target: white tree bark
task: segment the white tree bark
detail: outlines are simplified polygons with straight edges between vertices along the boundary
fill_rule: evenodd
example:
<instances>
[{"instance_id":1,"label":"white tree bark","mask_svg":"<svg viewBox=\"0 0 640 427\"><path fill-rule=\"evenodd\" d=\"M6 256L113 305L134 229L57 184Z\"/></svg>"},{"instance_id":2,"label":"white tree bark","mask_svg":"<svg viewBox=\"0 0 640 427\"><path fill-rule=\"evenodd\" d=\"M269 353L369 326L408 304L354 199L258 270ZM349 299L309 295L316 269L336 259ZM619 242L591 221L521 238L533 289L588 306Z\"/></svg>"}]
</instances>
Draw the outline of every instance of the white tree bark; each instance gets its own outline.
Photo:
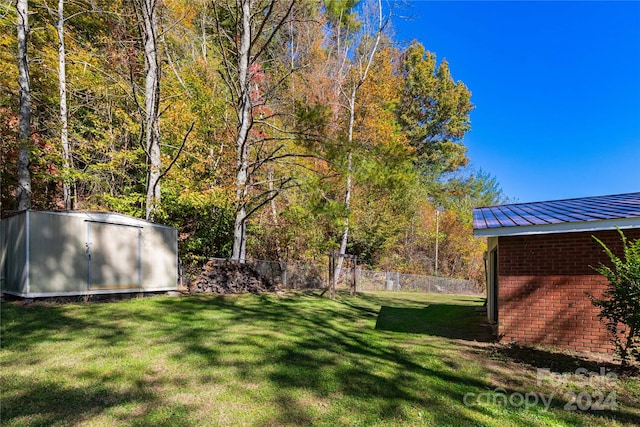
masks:
<instances>
[{"instance_id":1,"label":"white tree bark","mask_svg":"<svg viewBox=\"0 0 640 427\"><path fill-rule=\"evenodd\" d=\"M202 36L201 45L202 56L204 60L204 63L208 65L207 54L208 50L207 43L206 24L207 10L207 6L206 1L203 5L203 9L201 13L201 32Z\"/></svg>"},{"instance_id":2,"label":"white tree bark","mask_svg":"<svg viewBox=\"0 0 640 427\"><path fill-rule=\"evenodd\" d=\"M18 60L18 77L20 98L19 139L20 146L18 164L18 185L17 194L18 210L24 210L31 208L31 199L32 195L31 186L30 165L31 109L31 101L27 43L30 29L28 22L28 0L16 0L17 20Z\"/></svg>"},{"instance_id":3,"label":"white tree bark","mask_svg":"<svg viewBox=\"0 0 640 427\"><path fill-rule=\"evenodd\" d=\"M71 162L71 156L68 135L67 89L66 80L66 60L64 30L64 0L58 0L57 19L58 51L59 73L60 117L61 129L61 148L63 160L63 169L64 173L63 184L63 196L64 208L70 211L73 207L72 199L71 182L68 177Z\"/></svg>"},{"instance_id":4,"label":"white tree bark","mask_svg":"<svg viewBox=\"0 0 640 427\"><path fill-rule=\"evenodd\" d=\"M260 58L268 53L268 49L275 40L276 35L289 18L297 0L287 0L286 4L282 4L277 0L271 0L258 2L253 0L229 0L211 3L215 18L216 36L212 37L217 42L222 63L221 75L230 92L237 119L235 142L236 149L235 202L235 216L231 259L244 262L246 255L246 231L248 219L280 192L269 191L257 196L249 190L258 186L252 180L252 176L268 162L275 160L277 151L266 155L258 150L252 150L261 139L250 135L255 123L253 113L254 104L263 105L267 102L262 96L258 81L254 81L254 72L259 69ZM253 159L248 158L254 154L259 158ZM264 125L277 128L263 121ZM227 20L231 20L231 29Z\"/></svg>"},{"instance_id":5,"label":"white tree bark","mask_svg":"<svg viewBox=\"0 0 640 427\"><path fill-rule=\"evenodd\" d=\"M234 226L234 241L232 253L232 259L244 262L246 255L246 211L248 167L247 148L249 133L253 123L252 109L250 93L250 83L251 77L249 72L251 40L251 0L243 0L241 4L241 24L240 45L238 53L238 81L239 85L238 128L238 133L236 143L237 162L236 183L236 214Z\"/></svg>"},{"instance_id":6,"label":"white tree bark","mask_svg":"<svg viewBox=\"0 0 640 427\"><path fill-rule=\"evenodd\" d=\"M161 175L160 137L159 120L160 86L161 73L158 56L158 37L157 0L141 0L137 2L143 21L144 52L145 62L145 147L148 158L148 164L146 202L146 219L151 221L160 203L161 193L160 179Z\"/></svg>"},{"instance_id":7,"label":"white tree bark","mask_svg":"<svg viewBox=\"0 0 640 427\"><path fill-rule=\"evenodd\" d=\"M345 213L344 226L341 238L339 255L345 255L348 241L349 229L350 225L349 222L351 194L352 193L353 157L352 147L355 122L356 102L359 90L366 80L375 55L379 45L382 33L387 21L383 21L382 7L381 0L378 0L378 25L375 31L375 40L373 44L363 56L364 60L364 68L359 64L357 80L353 83L350 94L343 90L340 92L347 98L349 114L348 133L348 143L349 151L347 157L347 172L345 190L345 203L344 201ZM340 256L337 261L334 272L334 281L337 281L341 272L344 257Z\"/></svg>"}]
</instances>

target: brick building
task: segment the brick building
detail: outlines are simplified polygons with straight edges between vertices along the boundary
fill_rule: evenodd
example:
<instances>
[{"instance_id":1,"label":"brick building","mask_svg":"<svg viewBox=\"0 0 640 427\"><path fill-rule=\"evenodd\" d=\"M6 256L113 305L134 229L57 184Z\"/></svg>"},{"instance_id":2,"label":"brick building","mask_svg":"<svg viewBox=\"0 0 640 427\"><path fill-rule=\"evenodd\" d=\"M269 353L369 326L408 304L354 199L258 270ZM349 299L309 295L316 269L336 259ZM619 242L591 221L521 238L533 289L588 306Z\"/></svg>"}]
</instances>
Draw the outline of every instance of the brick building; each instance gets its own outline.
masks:
<instances>
[{"instance_id":1,"label":"brick building","mask_svg":"<svg viewBox=\"0 0 640 427\"><path fill-rule=\"evenodd\" d=\"M629 240L640 239L640 193L625 194L555 201L474 208L474 236L488 238L488 249L486 258L487 282L487 310L489 321L497 323L498 338L505 342L551 345L578 351L611 352L613 348L609 342L608 332L598 317L599 310L592 305L586 293L600 296L608 282L591 268L608 262L608 258L593 236L601 240L618 255L622 255L622 242L618 229L622 230Z\"/></svg>"}]
</instances>

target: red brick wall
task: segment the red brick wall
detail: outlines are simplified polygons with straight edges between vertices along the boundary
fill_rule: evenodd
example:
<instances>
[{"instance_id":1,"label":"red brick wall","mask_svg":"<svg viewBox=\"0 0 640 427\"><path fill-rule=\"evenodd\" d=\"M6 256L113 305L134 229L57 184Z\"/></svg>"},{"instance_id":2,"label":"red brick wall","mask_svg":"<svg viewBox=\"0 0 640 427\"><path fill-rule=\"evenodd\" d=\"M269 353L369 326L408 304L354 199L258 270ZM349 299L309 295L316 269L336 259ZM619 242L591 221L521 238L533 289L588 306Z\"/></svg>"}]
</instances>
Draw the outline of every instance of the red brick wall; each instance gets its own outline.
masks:
<instances>
[{"instance_id":1,"label":"red brick wall","mask_svg":"<svg viewBox=\"0 0 640 427\"><path fill-rule=\"evenodd\" d=\"M592 305L585 291L600 297L607 281L590 267L609 261L601 246L592 238L593 234L620 256L622 245L618 231L602 232L559 233L543 235L498 237L498 307L499 335L503 342L517 342L521 344L539 344L552 345L579 351L611 352L613 348L610 344L606 329L598 317L599 310ZM624 231L627 238L633 240L640 238L640 229Z\"/></svg>"}]
</instances>

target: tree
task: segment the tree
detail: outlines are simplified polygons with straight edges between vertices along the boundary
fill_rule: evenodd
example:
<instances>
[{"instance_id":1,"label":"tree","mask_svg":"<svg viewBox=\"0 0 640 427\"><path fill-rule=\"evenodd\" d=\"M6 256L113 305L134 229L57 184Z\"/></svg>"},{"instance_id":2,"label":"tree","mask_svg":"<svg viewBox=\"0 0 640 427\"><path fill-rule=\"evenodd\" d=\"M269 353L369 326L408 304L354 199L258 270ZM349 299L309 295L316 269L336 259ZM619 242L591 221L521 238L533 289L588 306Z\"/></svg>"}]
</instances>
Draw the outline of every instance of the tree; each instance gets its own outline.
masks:
<instances>
[{"instance_id":1,"label":"tree","mask_svg":"<svg viewBox=\"0 0 640 427\"><path fill-rule=\"evenodd\" d=\"M336 228L336 224L328 225L330 214L317 208L318 197L328 188L329 165L325 154L326 142L333 138L333 130L326 125L331 121L331 105L336 105L334 79L328 72L333 68L325 44L326 17L321 3L313 0L297 1L292 17L279 34L270 56L269 75L288 76L270 104L276 112L280 126L293 132L294 139L285 142L289 153L299 153L295 158L284 158L277 162L270 162L266 168L266 181L271 183L278 177L292 177L291 187L270 202L269 214L261 212L250 223L250 235L247 241L247 249L252 255L269 259L320 259L333 247L334 236L328 237Z\"/></svg>"},{"instance_id":2,"label":"tree","mask_svg":"<svg viewBox=\"0 0 640 427\"><path fill-rule=\"evenodd\" d=\"M71 193L71 186L68 177L71 159L68 130L67 93L66 70L65 35L64 24L65 20L64 15L64 0L58 0L56 29L58 37L58 58L59 70L60 116L61 132L60 137L63 162L63 167L65 176L63 182L63 201L65 209L69 210L73 208Z\"/></svg>"},{"instance_id":3,"label":"tree","mask_svg":"<svg viewBox=\"0 0 640 427\"><path fill-rule=\"evenodd\" d=\"M136 17L131 0L86 2L65 1L64 9L65 74L65 81L68 117L68 162L63 151L53 149L49 155L58 167L54 175L56 185L54 209L60 208L65 198L65 182L71 186L73 208L110 210L141 217L145 217L145 176L147 169L145 160L144 133L137 118L139 113L144 118L143 108L138 106L130 83L143 71L139 61L142 57L136 33ZM58 103L59 84L48 63L59 63L60 53L52 50L45 42L52 43L56 33L39 31L38 35L43 38L36 51L48 64L33 71L41 73L36 90L44 92L37 100L48 100L47 108L37 109L39 128L44 142L52 145L63 133L60 125L60 114L48 116L42 113L55 111L54 103ZM47 77L56 82L55 90L42 86ZM60 20L56 12L52 10L54 30L60 28ZM61 37L57 34L58 48Z\"/></svg>"},{"instance_id":4,"label":"tree","mask_svg":"<svg viewBox=\"0 0 640 427\"><path fill-rule=\"evenodd\" d=\"M403 93L397 109L398 120L408 138L417 151L419 167L433 179L437 179L442 173L453 171L467 164L466 148L461 141L470 128L469 113L474 109L470 101L471 93L461 81L454 82L449 71L448 63L444 60L437 65L435 54L426 51L421 44L414 41L404 53L402 61L402 74L404 78Z\"/></svg>"},{"instance_id":5,"label":"tree","mask_svg":"<svg viewBox=\"0 0 640 427\"><path fill-rule=\"evenodd\" d=\"M29 167L30 167L31 127L31 94L29 73L28 52L27 44L29 35L28 10L28 0L16 0L16 7L18 20L17 27L18 51L18 68L19 72L18 76L20 96L19 143L20 148L18 166L18 189L17 194L18 210L23 210L31 208L31 177Z\"/></svg>"},{"instance_id":6,"label":"tree","mask_svg":"<svg viewBox=\"0 0 640 427\"><path fill-rule=\"evenodd\" d=\"M235 137L236 161L235 187L236 191L235 204L236 208L233 238L232 260L244 261L246 253L247 218L278 195L279 190L267 191L262 199L250 206L251 177L264 165L278 155L279 148L258 154L255 150L261 151L260 142L266 141L261 132L254 132L255 114L261 114L260 123L272 130L279 130L266 120L274 115L266 106L264 94L272 92L260 87L260 82L266 77L261 63L268 54L274 40L287 21L296 2L292 0L282 5L277 0L237 0L228 3L222 2L214 4L215 21L219 52L222 59L221 74L229 90L236 117ZM250 161L252 155L257 156Z\"/></svg>"},{"instance_id":7,"label":"tree","mask_svg":"<svg viewBox=\"0 0 640 427\"><path fill-rule=\"evenodd\" d=\"M350 235L349 251L358 255L359 262L375 266L395 235L402 232L416 212L413 197L420 184L412 160L414 151L401 131L395 118L394 109L399 99L403 81L397 70L398 50L383 46L376 55L367 80L360 89L355 124L354 135L357 145L353 147L354 153L354 169L353 204L351 212L352 224Z\"/></svg>"},{"instance_id":8,"label":"tree","mask_svg":"<svg viewBox=\"0 0 640 427\"><path fill-rule=\"evenodd\" d=\"M0 32L0 168L2 209L15 210L18 205L20 159L27 159L32 208L67 209L70 201L80 209L107 210L156 220L179 228L180 258L195 265L211 255L244 259L246 255L317 262L339 246L368 265L406 272L428 273L433 263L433 202L426 201L429 193L448 209L440 219L440 272L466 278L478 249L472 242L468 207L488 203L496 192L495 179L457 167L467 162L462 141L469 124L463 84L452 81L446 63L430 63L424 50L398 52L391 35L381 31L381 0L195 0L116 0L112 1L28 0L28 63L23 61L27 86L19 82L17 31ZM16 28L16 1L0 3L0 27ZM31 119L21 121L19 99L29 95ZM184 130L196 122L187 144Z\"/></svg>"},{"instance_id":9,"label":"tree","mask_svg":"<svg viewBox=\"0 0 640 427\"><path fill-rule=\"evenodd\" d=\"M145 70L145 87L144 94L145 101L143 125L145 141L144 146L148 164L146 191L146 220L152 219L159 205L161 196L161 188L160 183L161 173L160 129L159 125L160 87L161 72L158 49L158 25L157 12L158 0L134 0L135 10L141 19L139 19L144 48Z\"/></svg>"},{"instance_id":10,"label":"tree","mask_svg":"<svg viewBox=\"0 0 640 427\"><path fill-rule=\"evenodd\" d=\"M345 39L353 37L358 41L353 52L350 66L345 70L346 76L339 76L336 80L341 97L346 104L346 110L348 115L346 133L346 177L344 197L344 210L345 214L343 228L340 239L339 254L342 255L346 254L350 224L349 219L351 207L353 168L353 155L354 133L356 113L356 104L360 89L366 81L380 43L383 32L389 20L389 16L383 17L382 2L378 0L376 14L375 26L363 25L357 26L362 30L358 33L353 33L353 27L356 27L352 19L347 20L346 31L351 30L351 34L347 33ZM333 22L336 31L337 53L340 54L340 46L347 43L341 39L340 33L345 25L344 16L350 16L348 6L353 8L354 2L348 2L343 12L340 8L340 14L334 11ZM339 257L336 264L334 276L335 280L339 277L342 266L343 257ZM349 58L348 49L344 49L344 58L339 58L339 63L346 63ZM338 70L338 75L344 69L340 66Z\"/></svg>"},{"instance_id":11,"label":"tree","mask_svg":"<svg viewBox=\"0 0 640 427\"><path fill-rule=\"evenodd\" d=\"M601 298L597 298L593 295L589 294L592 304L601 309L599 317L604 323L610 334L610 338L615 347L616 352L621 359L623 368L628 366L630 358L640 362L640 239L629 242L622 231L618 230L622 239L624 260L620 258L600 240L594 236L594 238L603 248L610 260L611 266L602 264L594 269L608 280L608 284Z\"/></svg>"}]
</instances>

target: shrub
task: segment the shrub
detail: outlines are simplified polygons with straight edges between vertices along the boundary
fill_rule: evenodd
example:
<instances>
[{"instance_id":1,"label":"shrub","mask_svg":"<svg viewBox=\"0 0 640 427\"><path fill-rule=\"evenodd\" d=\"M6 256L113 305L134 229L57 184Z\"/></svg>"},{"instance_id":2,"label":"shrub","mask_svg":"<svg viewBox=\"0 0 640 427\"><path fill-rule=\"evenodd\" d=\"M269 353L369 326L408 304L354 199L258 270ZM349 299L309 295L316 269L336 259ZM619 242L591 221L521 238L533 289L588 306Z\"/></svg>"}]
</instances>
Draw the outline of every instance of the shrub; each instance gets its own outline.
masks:
<instances>
[{"instance_id":1,"label":"shrub","mask_svg":"<svg viewBox=\"0 0 640 427\"><path fill-rule=\"evenodd\" d=\"M611 266L602 264L594 269L608 280L608 285L601 298L597 299L592 295L588 295L592 303L600 309L599 318L606 326L611 335L611 341L615 347L617 355L621 358L623 366L628 366L630 358L640 362L639 344L640 340L640 239L629 242L623 232L619 230L622 239L624 251L624 260L615 255L603 242L593 237L603 247L611 262Z\"/></svg>"}]
</instances>

